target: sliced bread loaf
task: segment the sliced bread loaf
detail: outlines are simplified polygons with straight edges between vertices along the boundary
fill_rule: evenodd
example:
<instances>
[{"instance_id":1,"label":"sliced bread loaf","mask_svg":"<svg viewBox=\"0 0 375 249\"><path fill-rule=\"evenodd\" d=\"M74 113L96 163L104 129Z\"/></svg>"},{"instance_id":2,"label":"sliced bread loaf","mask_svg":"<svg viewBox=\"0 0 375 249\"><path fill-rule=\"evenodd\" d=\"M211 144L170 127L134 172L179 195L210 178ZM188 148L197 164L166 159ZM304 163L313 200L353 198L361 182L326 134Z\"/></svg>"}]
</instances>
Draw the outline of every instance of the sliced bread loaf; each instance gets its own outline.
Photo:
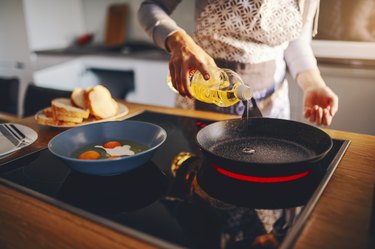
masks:
<instances>
[{"instance_id":1,"label":"sliced bread loaf","mask_svg":"<svg viewBox=\"0 0 375 249\"><path fill-rule=\"evenodd\" d=\"M91 114L100 119L103 119L111 117L117 114L119 108L117 102L113 99L111 94L109 90L103 86L102 85L98 85L86 91L85 96L86 104L89 108Z\"/></svg>"}]
</instances>

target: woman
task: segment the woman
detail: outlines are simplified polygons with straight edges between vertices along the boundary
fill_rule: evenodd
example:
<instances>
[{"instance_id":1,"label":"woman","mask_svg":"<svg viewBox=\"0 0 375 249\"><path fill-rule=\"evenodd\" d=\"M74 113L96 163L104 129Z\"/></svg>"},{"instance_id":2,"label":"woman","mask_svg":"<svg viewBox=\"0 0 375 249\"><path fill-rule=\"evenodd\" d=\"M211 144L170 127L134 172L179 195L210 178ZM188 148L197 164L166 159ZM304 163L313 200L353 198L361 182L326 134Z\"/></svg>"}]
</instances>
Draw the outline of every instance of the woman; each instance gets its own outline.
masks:
<instances>
[{"instance_id":1,"label":"woman","mask_svg":"<svg viewBox=\"0 0 375 249\"><path fill-rule=\"evenodd\" d=\"M196 1L196 28L192 38L169 17L181 0L147 0L142 3L138 13L140 23L158 46L170 52L170 59L169 68L173 84L181 96L192 97L189 85L189 73L194 70L199 70L207 80L210 76L208 69L213 66L224 67L235 70L252 89L256 100L263 116L290 119L290 112L287 82L285 78L287 66L290 73L304 92L304 115L313 123L320 125L330 125L338 107L338 98L335 94L325 83L320 74L310 45L313 27L316 28L318 0L212 0ZM226 108L222 108L195 101L195 109L212 110L241 115L245 109L242 103Z\"/></svg>"}]
</instances>

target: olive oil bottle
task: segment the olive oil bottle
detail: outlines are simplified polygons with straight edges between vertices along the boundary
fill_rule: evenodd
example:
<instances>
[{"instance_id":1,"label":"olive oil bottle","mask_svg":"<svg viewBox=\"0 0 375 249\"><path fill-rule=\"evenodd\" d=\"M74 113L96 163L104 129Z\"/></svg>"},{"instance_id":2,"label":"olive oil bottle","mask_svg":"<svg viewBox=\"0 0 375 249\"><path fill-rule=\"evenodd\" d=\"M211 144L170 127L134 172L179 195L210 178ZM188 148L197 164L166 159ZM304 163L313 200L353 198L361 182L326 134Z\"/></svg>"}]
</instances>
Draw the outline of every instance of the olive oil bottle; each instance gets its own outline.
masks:
<instances>
[{"instance_id":1,"label":"olive oil bottle","mask_svg":"<svg viewBox=\"0 0 375 249\"><path fill-rule=\"evenodd\" d=\"M191 76L190 81L190 86L193 97L198 100L202 102L214 104L221 107L227 107L235 104L241 100L251 100L252 94L250 87L246 86L239 75L233 71L229 69L223 68L216 68L210 71L210 80L205 80L202 74L198 70ZM173 87L170 76L168 76L167 82L170 88L177 93L178 93Z\"/></svg>"}]
</instances>

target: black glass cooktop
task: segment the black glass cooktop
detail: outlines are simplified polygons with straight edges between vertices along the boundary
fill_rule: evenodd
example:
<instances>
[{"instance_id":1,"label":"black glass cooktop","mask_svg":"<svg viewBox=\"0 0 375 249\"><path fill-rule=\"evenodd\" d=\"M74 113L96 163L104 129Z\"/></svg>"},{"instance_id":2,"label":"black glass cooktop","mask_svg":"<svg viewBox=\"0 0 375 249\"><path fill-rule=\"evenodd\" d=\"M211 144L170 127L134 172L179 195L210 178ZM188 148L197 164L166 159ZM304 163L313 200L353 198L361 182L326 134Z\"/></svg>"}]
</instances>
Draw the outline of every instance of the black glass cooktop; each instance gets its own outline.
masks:
<instances>
[{"instance_id":1,"label":"black glass cooktop","mask_svg":"<svg viewBox=\"0 0 375 249\"><path fill-rule=\"evenodd\" d=\"M316 170L306 178L287 183L273 184L246 184L227 181L225 177L209 173L195 140L196 133L203 127L213 121L149 112L144 112L130 119L144 121L158 124L167 131L168 138L148 163L132 171L121 175L104 177L87 175L73 171L56 158L46 149L34 153L10 162L0 165L0 176L3 183L48 202L120 231L137 237L165 248L288 248L293 244L326 185L349 145L349 140L334 140L334 146L327 156L316 164ZM179 168L171 170L172 160L183 151L196 155L186 160ZM228 187L233 187L233 192L226 194Z\"/></svg>"}]
</instances>

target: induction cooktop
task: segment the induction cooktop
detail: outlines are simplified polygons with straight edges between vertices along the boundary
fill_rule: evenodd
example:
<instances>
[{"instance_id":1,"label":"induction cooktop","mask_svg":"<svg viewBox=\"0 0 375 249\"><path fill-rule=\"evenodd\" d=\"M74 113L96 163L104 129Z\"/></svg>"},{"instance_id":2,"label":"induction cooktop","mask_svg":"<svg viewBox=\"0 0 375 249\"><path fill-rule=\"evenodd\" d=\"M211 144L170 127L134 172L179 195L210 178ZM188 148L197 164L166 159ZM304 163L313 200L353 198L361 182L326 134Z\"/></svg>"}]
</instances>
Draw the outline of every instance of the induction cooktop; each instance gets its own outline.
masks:
<instances>
[{"instance_id":1,"label":"induction cooktop","mask_svg":"<svg viewBox=\"0 0 375 249\"><path fill-rule=\"evenodd\" d=\"M164 248L265 248L264 240L278 248L291 248L349 145L350 141L333 139L333 147L324 159L317 163L315 173L310 177L287 185L247 186L236 185L236 190L228 196L222 196L222 190L216 193L210 182L215 182L221 186L227 186L226 180L219 176L204 174L204 160L195 139L196 134L200 129L213 121L146 111L129 119L154 123L167 130L168 138L148 163L136 169L121 175L103 177L83 174L72 170L51 154L47 148L18 159L0 165L0 181L5 184L42 200L124 233L129 234ZM172 163L181 152L192 156L176 169L171 169Z\"/></svg>"}]
</instances>

